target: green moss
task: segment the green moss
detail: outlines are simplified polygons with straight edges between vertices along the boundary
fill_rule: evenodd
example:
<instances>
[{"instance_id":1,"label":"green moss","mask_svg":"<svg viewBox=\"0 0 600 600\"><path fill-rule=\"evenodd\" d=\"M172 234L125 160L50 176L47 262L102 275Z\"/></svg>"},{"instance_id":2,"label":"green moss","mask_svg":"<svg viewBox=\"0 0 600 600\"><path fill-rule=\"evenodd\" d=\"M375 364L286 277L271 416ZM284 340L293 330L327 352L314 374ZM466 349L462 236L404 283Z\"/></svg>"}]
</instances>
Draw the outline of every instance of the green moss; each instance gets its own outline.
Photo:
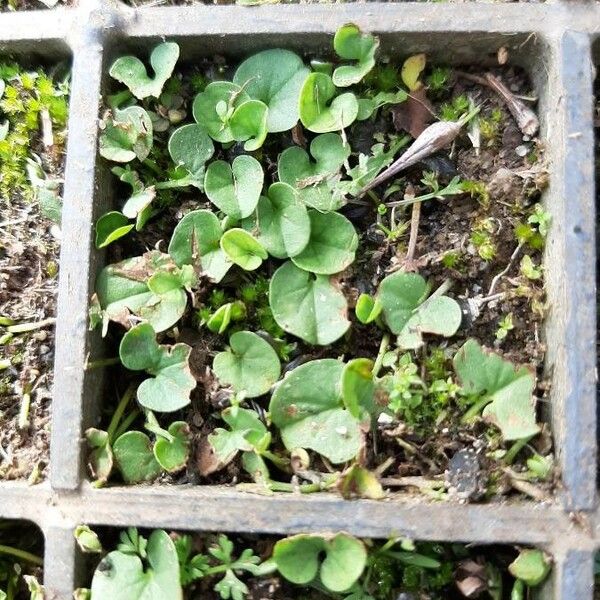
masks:
<instances>
[{"instance_id":1,"label":"green moss","mask_svg":"<svg viewBox=\"0 0 600 600\"><path fill-rule=\"evenodd\" d=\"M56 149L60 152L64 143L64 130L66 126L68 111L67 99L68 95L68 84L55 82L40 70L27 72L15 63L0 63L0 78L6 86L0 100L0 123L7 122L8 128L5 138L0 140L0 195L9 197L17 191L26 197L32 197L32 190L26 175L26 160L32 152L32 145L40 133L40 112L47 111L51 121Z\"/></svg>"}]
</instances>

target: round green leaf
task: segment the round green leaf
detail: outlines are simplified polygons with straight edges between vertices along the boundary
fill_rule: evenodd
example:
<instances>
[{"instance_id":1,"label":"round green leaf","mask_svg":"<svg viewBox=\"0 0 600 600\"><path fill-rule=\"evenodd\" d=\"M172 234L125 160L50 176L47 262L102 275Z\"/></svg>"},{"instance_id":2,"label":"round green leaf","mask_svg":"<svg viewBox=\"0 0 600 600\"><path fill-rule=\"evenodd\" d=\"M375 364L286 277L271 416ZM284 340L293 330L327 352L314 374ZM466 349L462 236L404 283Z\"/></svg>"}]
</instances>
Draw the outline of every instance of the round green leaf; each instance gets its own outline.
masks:
<instances>
[{"instance_id":1,"label":"round green leaf","mask_svg":"<svg viewBox=\"0 0 600 600\"><path fill-rule=\"evenodd\" d=\"M230 349L216 355L213 364L213 370L221 382L232 386L236 392L245 392L246 397L255 397L265 394L279 378L280 372L280 362L276 352L270 344L255 333L243 331L232 334L229 341Z\"/></svg>"},{"instance_id":2,"label":"round green leaf","mask_svg":"<svg viewBox=\"0 0 600 600\"><path fill-rule=\"evenodd\" d=\"M229 122L236 108L250 99L247 93L234 83L223 81L209 83L203 92L199 93L196 97L193 104L193 115L196 122L207 130L209 134L214 140L223 143L233 142L235 138L231 130Z\"/></svg>"},{"instance_id":3,"label":"round green leaf","mask_svg":"<svg viewBox=\"0 0 600 600\"><path fill-rule=\"evenodd\" d=\"M222 237L220 243L222 249L230 260L244 269L249 271L257 269L268 256L267 252L261 244L249 233L243 229L239 228L234 228L225 232Z\"/></svg>"},{"instance_id":4,"label":"round green leaf","mask_svg":"<svg viewBox=\"0 0 600 600\"><path fill-rule=\"evenodd\" d=\"M382 306L382 311L387 325L394 334L399 334L411 317L416 307L424 301L429 292L429 287L424 278L415 273L398 272L386 277L381 283L378 292L378 299Z\"/></svg>"},{"instance_id":5,"label":"round green leaf","mask_svg":"<svg viewBox=\"0 0 600 600\"><path fill-rule=\"evenodd\" d=\"M321 567L321 581L326 588L334 592L343 592L349 589L360 577L366 565L367 559L367 550L361 541L347 534L339 533L326 542L325 551L326 555Z\"/></svg>"},{"instance_id":6,"label":"round green leaf","mask_svg":"<svg viewBox=\"0 0 600 600\"><path fill-rule=\"evenodd\" d=\"M278 258L285 258L299 254L307 246L310 236L311 226L309 217L305 206L300 202L294 189L286 183L276 182L269 187L268 196L261 196L258 205L258 220L259 240L271 255Z\"/></svg>"},{"instance_id":7,"label":"round green leaf","mask_svg":"<svg viewBox=\"0 0 600 600\"><path fill-rule=\"evenodd\" d=\"M122 364L129 370L144 370L154 376L140 383L137 392L137 399L141 405L152 410L164 412L172 412L185 406L190 403L189 395L196 385L196 381L191 372L188 364L191 347L183 343L179 343L172 346L165 346L157 344L154 330L149 323L142 323L130 329L122 338L119 349L119 354Z\"/></svg>"},{"instance_id":8,"label":"round green leaf","mask_svg":"<svg viewBox=\"0 0 600 600\"><path fill-rule=\"evenodd\" d=\"M131 258L105 267L101 272L96 283L96 290L99 302L108 319L118 322L126 326L130 326L130 313L150 323L156 332L164 331L177 322L184 313L188 298L184 289L185 282L182 275L176 273L176 267L170 257L158 251L150 251L141 256ZM150 288L151 275L167 271L172 285L162 288Z\"/></svg>"},{"instance_id":9,"label":"round green leaf","mask_svg":"<svg viewBox=\"0 0 600 600\"><path fill-rule=\"evenodd\" d=\"M357 419L361 419L365 412L373 417L376 413L374 397L375 391L375 386L373 376L374 361L364 358L358 358L350 361L344 368L341 380L341 387L344 404L350 413Z\"/></svg>"},{"instance_id":10,"label":"round green leaf","mask_svg":"<svg viewBox=\"0 0 600 600\"><path fill-rule=\"evenodd\" d=\"M322 133L344 129L354 122L358 114L358 102L356 96L352 93L348 92L335 97L336 89L331 77L323 73L311 73L306 79L301 91L299 112L301 122L308 130L318 133Z\"/></svg>"},{"instance_id":11,"label":"round green leaf","mask_svg":"<svg viewBox=\"0 0 600 600\"><path fill-rule=\"evenodd\" d=\"M230 166L227 162L219 160L212 163L207 168L204 182L206 195L218 208L234 219L238 220L250 216L257 206L264 180L264 174L260 163L252 157L247 155L243 155L235 158Z\"/></svg>"},{"instance_id":12,"label":"round green leaf","mask_svg":"<svg viewBox=\"0 0 600 600\"><path fill-rule=\"evenodd\" d=\"M328 345L340 338L348 330L350 323L347 318L347 306L345 296L330 281L328 277L309 273L297 267L293 263L288 261L275 272L271 280L269 292L269 301L275 320L281 328L311 344Z\"/></svg>"},{"instance_id":13,"label":"round green leaf","mask_svg":"<svg viewBox=\"0 0 600 600\"><path fill-rule=\"evenodd\" d=\"M451 298L442 295L426 301L417 308L398 336L397 341L398 346L404 349L415 349L423 345L422 334L427 333L449 337L453 336L460 326L462 319L462 311L457 302Z\"/></svg>"},{"instance_id":14,"label":"round green leaf","mask_svg":"<svg viewBox=\"0 0 600 600\"><path fill-rule=\"evenodd\" d=\"M359 297L356 303L355 312L357 318L361 323L366 324L373 322L378 318L382 311L382 306L379 299L374 298L368 294L363 293Z\"/></svg>"},{"instance_id":15,"label":"round green leaf","mask_svg":"<svg viewBox=\"0 0 600 600\"><path fill-rule=\"evenodd\" d=\"M347 268L355 259L355 253L358 246L358 236L351 222L344 216L335 212L323 213L312 210L309 212L310 224L310 239L305 248L298 254L292 257L294 264L304 270L319 274L335 274Z\"/></svg>"},{"instance_id":16,"label":"round green leaf","mask_svg":"<svg viewBox=\"0 0 600 600\"><path fill-rule=\"evenodd\" d=\"M291 371L275 389L269 406L272 422L280 429L283 442L287 449L306 448L314 450L336 464L352 459L360 449L361 441L360 423L346 410L342 407L340 385L343 363L333 359L324 359L309 362Z\"/></svg>"},{"instance_id":17,"label":"round green leaf","mask_svg":"<svg viewBox=\"0 0 600 600\"><path fill-rule=\"evenodd\" d=\"M114 459L124 481L129 484L139 483L154 480L162 471L161 467L154 457L150 440L147 435L139 431L128 431L119 437L115 442L113 448Z\"/></svg>"},{"instance_id":18,"label":"round green leaf","mask_svg":"<svg viewBox=\"0 0 600 600\"><path fill-rule=\"evenodd\" d=\"M344 142L339 134L333 133L327 133L315 137L311 143L310 150L314 163L305 150L297 146L289 147L281 153L278 162L278 174L280 181L287 183L295 187L302 201L307 205L321 211L327 211L339 209L343 202L342 194L336 194L334 181L341 167L349 156L351 151L350 146Z\"/></svg>"},{"instance_id":19,"label":"round green leaf","mask_svg":"<svg viewBox=\"0 0 600 600\"><path fill-rule=\"evenodd\" d=\"M284 578L297 585L304 585L314 580L317 576L319 568L319 555L323 550L324 545L323 541L320 537L308 534L300 534L277 541L273 550L273 559L276 563L279 571Z\"/></svg>"},{"instance_id":20,"label":"round green leaf","mask_svg":"<svg viewBox=\"0 0 600 600\"><path fill-rule=\"evenodd\" d=\"M338 29L334 37L334 49L339 56L344 59L358 61L353 65L345 65L337 67L333 74L333 83L339 87L346 87L359 83L363 78L375 65L375 54L379 45L379 39L370 34L362 34L359 28L353 24L347 24Z\"/></svg>"},{"instance_id":21,"label":"round green leaf","mask_svg":"<svg viewBox=\"0 0 600 600\"><path fill-rule=\"evenodd\" d=\"M542 583L550 571L551 565L544 552L538 549L525 549L520 552L518 557L508 567L509 571L514 577L523 581L529 586L534 587Z\"/></svg>"},{"instance_id":22,"label":"round green leaf","mask_svg":"<svg viewBox=\"0 0 600 600\"><path fill-rule=\"evenodd\" d=\"M146 556L147 565L146 570L139 556L119 551L114 551L108 554L101 562L94 574L91 587L92 597L96 599L125 600L182 600L183 594L180 582L180 567L174 543L166 532L162 530L154 530L149 538L146 550Z\"/></svg>"},{"instance_id":23,"label":"round green leaf","mask_svg":"<svg viewBox=\"0 0 600 600\"><path fill-rule=\"evenodd\" d=\"M168 144L168 150L172 159L177 166L182 166L192 175L199 173L203 168L205 164L214 154L214 144L204 128L196 124L188 124L177 129L171 134Z\"/></svg>"},{"instance_id":24,"label":"round green leaf","mask_svg":"<svg viewBox=\"0 0 600 600\"><path fill-rule=\"evenodd\" d=\"M158 437L155 442L153 450L154 456L161 467L170 473L175 473L184 468L187 463L190 453L191 442L190 439L190 428L186 422L177 421L170 424L168 431L174 438L173 442L162 437Z\"/></svg>"},{"instance_id":25,"label":"round green leaf","mask_svg":"<svg viewBox=\"0 0 600 600\"><path fill-rule=\"evenodd\" d=\"M95 242L98 249L103 248L125 235L134 228L134 224L130 224L129 219L120 212L114 211L106 213L99 218L96 224L96 238Z\"/></svg>"},{"instance_id":26,"label":"round green leaf","mask_svg":"<svg viewBox=\"0 0 600 600\"><path fill-rule=\"evenodd\" d=\"M232 134L237 141L245 141L244 148L247 151L254 151L261 147L267 135L267 116L268 110L266 105L262 102L258 100L250 100L239 105L233 114L229 123Z\"/></svg>"},{"instance_id":27,"label":"round green leaf","mask_svg":"<svg viewBox=\"0 0 600 600\"><path fill-rule=\"evenodd\" d=\"M152 122L148 114L142 107L132 106L121 110L115 110L112 118L107 122L104 131L100 134L99 145L99 152L102 157L112 161L124 163L129 162L137 158L141 161L145 160L149 154L153 144L153 131Z\"/></svg>"},{"instance_id":28,"label":"round green leaf","mask_svg":"<svg viewBox=\"0 0 600 600\"><path fill-rule=\"evenodd\" d=\"M220 282L232 265L221 248L220 243L223 232L218 219L214 213L208 210L198 210L191 212L184 216L174 229L168 250L169 254L178 266L191 265L216 282Z\"/></svg>"},{"instance_id":29,"label":"round green leaf","mask_svg":"<svg viewBox=\"0 0 600 600\"><path fill-rule=\"evenodd\" d=\"M256 54L247 59L238 67L233 80L235 84L242 86L251 98L261 101L268 106L267 126L268 132L279 132L291 129L298 122L298 100L302 85L308 74L309 70L304 64L301 58L291 51L280 49L271 49Z\"/></svg>"},{"instance_id":30,"label":"round green leaf","mask_svg":"<svg viewBox=\"0 0 600 600\"><path fill-rule=\"evenodd\" d=\"M171 75L179 56L179 45L173 42L165 42L156 46L151 53L150 62L155 74L154 78L149 77L145 66L137 57L131 56L120 57L113 63L109 71L110 76L126 85L129 89L139 100L151 96L158 98L165 83Z\"/></svg>"},{"instance_id":31,"label":"round green leaf","mask_svg":"<svg viewBox=\"0 0 600 600\"><path fill-rule=\"evenodd\" d=\"M332 592L344 592L354 585L363 572L367 561L367 552L363 542L345 533L339 533L334 536L323 536L312 534L301 534L289 537L279 541L275 545L273 552L273 558L281 575L293 583L300 585L308 584L316 578L320 571L320 579L325 588ZM320 566L320 560L323 552L325 556Z\"/></svg>"}]
</instances>

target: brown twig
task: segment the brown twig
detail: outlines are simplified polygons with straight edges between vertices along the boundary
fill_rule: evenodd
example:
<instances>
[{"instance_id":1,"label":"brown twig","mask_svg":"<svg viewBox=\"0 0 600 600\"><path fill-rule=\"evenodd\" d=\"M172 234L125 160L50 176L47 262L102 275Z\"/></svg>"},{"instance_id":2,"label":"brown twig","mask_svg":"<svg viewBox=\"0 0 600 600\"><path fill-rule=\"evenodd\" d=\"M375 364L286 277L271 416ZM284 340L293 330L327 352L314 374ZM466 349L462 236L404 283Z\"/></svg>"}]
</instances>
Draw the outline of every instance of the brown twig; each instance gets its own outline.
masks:
<instances>
[{"instance_id":1,"label":"brown twig","mask_svg":"<svg viewBox=\"0 0 600 600\"><path fill-rule=\"evenodd\" d=\"M418 202L413 204L411 219L410 231L408 247L406 257L404 262L406 266L410 267L414 260L418 235L418 231L420 219L421 203Z\"/></svg>"},{"instance_id":2,"label":"brown twig","mask_svg":"<svg viewBox=\"0 0 600 600\"><path fill-rule=\"evenodd\" d=\"M467 80L489 88L496 92L500 96L515 119L519 128L523 134L530 136L534 136L537 132L539 128L539 121L534 111L528 107L525 103L520 100L505 86L501 80L490 73L485 73L484 77L468 73L461 71L457 71L457 75Z\"/></svg>"}]
</instances>

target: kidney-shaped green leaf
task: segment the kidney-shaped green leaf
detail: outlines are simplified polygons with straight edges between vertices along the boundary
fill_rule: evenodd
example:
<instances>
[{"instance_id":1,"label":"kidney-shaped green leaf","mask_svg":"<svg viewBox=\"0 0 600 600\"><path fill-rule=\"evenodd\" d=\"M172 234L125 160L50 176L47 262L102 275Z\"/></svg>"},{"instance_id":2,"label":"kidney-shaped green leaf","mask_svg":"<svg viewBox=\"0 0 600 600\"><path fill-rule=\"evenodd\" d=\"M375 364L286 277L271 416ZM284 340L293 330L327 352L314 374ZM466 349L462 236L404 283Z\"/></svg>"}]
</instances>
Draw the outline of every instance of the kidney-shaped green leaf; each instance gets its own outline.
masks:
<instances>
[{"instance_id":1,"label":"kidney-shaped green leaf","mask_svg":"<svg viewBox=\"0 0 600 600\"><path fill-rule=\"evenodd\" d=\"M223 234L220 222L214 213L208 210L198 210L191 212L184 216L174 229L168 250L169 254L178 266L191 265L201 273L218 282L222 279L232 265L220 245L220 241Z\"/></svg>"},{"instance_id":2,"label":"kidney-shaped green leaf","mask_svg":"<svg viewBox=\"0 0 600 600\"><path fill-rule=\"evenodd\" d=\"M367 551L362 541L344 533L339 533L333 536L325 536L314 534L300 534L286 538L277 542L273 551L273 558L279 571L287 580L299 585L305 585L319 577L322 584L332 592L343 592L349 589L359 578L362 574L366 565L367 557Z\"/></svg>"},{"instance_id":3,"label":"kidney-shaped green leaf","mask_svg":"<svg viewBox=\"0 0 600 600\"><path fill-rule=\"evenodd\" d=\"M142 323L129 330L123 337L120 344L119 353L122 364L130 370L143 370L154 376L142 382L137 391L137 397L140 404L148 409L163 412L171 412L186 406L190 401L189 395L196 385L196 381L191 373L188 362L191 349L187 344L179 343L172 346L164 346L157 343L154 330L149 323Z\"/></svg>"},{"instance_id":4,"label":"kidney-shaped green leaf","mask_svg":"<svg viewBox=\"0 0 600 600\"><path fill-rule=\"evenodd\" d=\"M376 416L375 395L375 385L373 375L373 370L374 364L372 360L365 358L357 358L348 362L343 369L341 381L341 388L344 404L351 414L358 419L362 419L365 413L371 416Z\"/></svg>"},{"instance_id":5,"label":"kidney-shaped green leaf","mask_svg":"<svg viewBox=\"0 0 600 600\"><path fill-rule=\"evenodd\" d=\"M162 472L162 468L155 458L150 440L145 433L138 431L127 431L116 440L113 447L113 452L115 461L125 483L132 484L140 483L154 480Z\"/></svg>"},{"instance_id":6,"label":"kidney-shaped green leaf","mask_svg":"<svg viewBox=\"0 0 600 600\"><path fill-rule=\"evenodd\" d=\"M359 451L362 437L360 423L342 405L340 382L344 364L334 359L323 359L306 363L289 372L275 389L269 406L272 422L280 429L283 442L288 450L299 448L312 449L337 464L352 459Z\"/></svg>"},{"instance_id":7,"label":"kidney-shaped green leaf","mask_svg":"<svg viewBox=\"0 0 600 600\"><path fill-rule=\"evenodd\" d=\"M187 275L178 269L169 256L156 250L109 265L102 270L96 282L96 290L99 302L107 319L120 323L126 327L130 325L130 315L132 314L150 323L156 332L164 331L177 322L185 311L187 300L185 289L187 282ZM168 275L170 284L162 287L158 279L152 279L156 275Z\"/></svg>"},{"instance_id":8,"label":"kidney-shaped green leaf","mask_svg":"<svg viewBox=\"0 0 600 600\"><path fill-rule=\"evenodd\" d=\"M311 143L310 150L314 163L305 150L297 146L289 147L281 153L278 162L278 174L280 181L290 184L296 188L303 202L307 205L321 211L337 210L342 204L342 194L335 194L335 180L341 167L349 156L351 151L350 146L344 142L339 134L333 133L327 133L315 137Z\"/></svg>"},{"instance_id":9,"label":"kidney-shaped green leaf","mask_svg":"<svg viewBox=\"0 0 600 600\"><path fill-rule=\"evenodd\" d=\"M240 228L234 228L225 232L220 240L221 247L224 252L231 261L244 269L249 271L257 269L268 256L267 252L258 240L245 230Z\"/></svg>"},{"instance_id":10,"label":"kidney-shaped green leaf","mask_svg":"<svg viewBox=\"0 0 600 600\"><path fill-rule=\"evenodd\" d=\"M242 86L251 98L261 101L268 106L267 123L268 132L281 132L292 128L298 120L298 100L301 88L307 76L309 71L299 56L290 51L282 49L273 49L260 52L248 58L238 67L233 80L235 84Z\"/></svg>"},{"instance_id":11,"label":"kidney-shaped green leaf","mask_svg":"<svg viewBox=\"0 0 600 600\"><path fill-rule=\"evenodd\" d=\"M387 277L381 282L377 299L381 305L385 321L392 332L398 335L397 343L401 348L412 349L420 347L423 343L422 334L429 333L449 337L455 334L459 327L462 319L462 313L460 307L456 301L446 296L434 296L426 300L430 288L424 278L417 274L411 273L397 272Z\"/></svg>"},{"instance_id":12,"label":"kidney-shaped green leaf","mask_svg":"<svg viewBox=\"0 0 600 600\"><path fill-rule=\"evenodd\" d=\"M533 392L535 385L535 376L531 370L524 366L518 367L496 354L486 350L475 340L469 339L459 350L454 358L454 367L464 391L468 394L488 394L490 402L484 409L482 414L485 419L494 424L500 429L505 440L515 440L529 437L539 433L539 427L536 422Z\"/></svg>"},{"instance_id":13,"label":"kidney-shaped green leaf","mask_svg":"<svg viewBox=\"0 0 600 600\"><path fill-rule=\"evenodd\" d=\"M146 550L147 558L146 569L139 556L119 551L114 551L108 554L101 562L94 574L91 587L92 597L96 599L125 600L182 600L183 596L179 573L180 569L177 554L174 543L166 532L162 530L155 530L150 536Z\"/></svg>"},{"instance_id":14,"label":"kidney-shaped green leaf","mask_svg":"<svg viewBox=\"0 0 600 600\"><path fill-rule=\"evenodd\" d=\"M254 158L248 155L243 155L235 158L230 166L227 162L220 160L211 163L206 170L205 181L205 190L206 194L213 204L233 219L237 220L245 218L251 215L258 204L264 180L264 174L261 164Z\"/></svg>"},{"instance_id":15,"label":"kidney-shaped green leaf","mask_svg":"<svg viewBox=\"0 0 600 600\"><path fill-rule=\"evenodd\" d=\"M551 563L548 559L543 551L538 549L524 549L520 551L519 555L508 567L510 573L514 577L523 581L529 586L535 587L542 583L549 573L551 569Z\"/></svg>"},{"instance_id":16,"label":"kidney-shaped green leaf","mask_svg":"<svg viewBox=\"0 0 600 600\"><path fill-rule=\"evenodd\" d=\"M334 212L322 213L311 209L309 213L310 223L310 238L303 251L291 258L294 264L304 270L319 274L335 274L347 268L355 260L355 253L358 246L358 236L351 222L341 214Z\"/></svg>"},{"instance_id":17,"label":"kidney-shaped green leaf","mask_svg":"<svg viewBox=\"0 0 600 600\"><path fill-rule=\"evenodd\" d=\"M112 161L124 163L129 162L137 158L141 161L145 160L149 154L153 144L153 129L152 122L147 112L139 106L132 106L121 110L115 109L113 115L107 121L99 139L99 152L102 157Z\"/></svg>"},{"instance_id":18,"label":"kidney-shaped green leaf","mask_svg":"<svg viewBox=\"0 0 600 600\"><path fill-rule=\"evenodd\" d=\"M246 397L256 397L266 393L278 379L280 374L280 362L276 352L271 345L257 334L247 331L240 331L231 335L229 342L229 349L216 355L213 364L213 369L217 377L222 383L232 386L237 393L245 393Z\"/></svg>"},{"instance_id":19,"label":"kidney-shaped green leaf","mask_svg":"<svg viewBox=\"0 0 600 600\"><path fill-rule=\"evenodd\" d=\"M117 211L113 211L103 214L98 220L96 224L96 237L95 242L98 249L103 248L127 234L134 226L125 215Z\"/></svg>"},{"instance_id":20,"label":"kidney-shaped green leaf","mask_svg":"<svg viewBox=\"0 0 600 600\"><path fill-rule=\"evenodd\" d=\"M268 109L265 103L258 100L250 100L239 105L231 117L229 124L232 134L235 140L245 142L244 147L246 151L255 151L263 145L267 135L267 121Z\"/></svg>"},{"instance_id":21,"label":"kidney-shaped green leaf","mask_svg":"<svg viewBox=\"0 0 600 600\"><path fill-rule=\"evenodd\" d=\"M171 75L179 56L179 45L170 41L160 44L153 49L150 58L150 62L155 74L153 78L148 76L146 68L138 58L133 56L126 56L118 58L110 68L109 73L113 78L126 85L135 97L141 99L151 96L158 98L165 83Z\"/></svg>"},{"instance_id":22,"label":"kidney-shaped green leaf","mask_svg":"<svg viewBox=\"0 0 600 600\"><path fill-rule=\"evenodd\" d=\"M347 87L360 82L363 78L375 65L375 54L379 45L378 38L370 34L362 34L359 28L353 24L347 24L338 29L334 37L334 49L339 56L344 59L358 61L353 65L345 65L337 67L333 74L333 83L339 87Z\"/></svg>"},{"instance_id":23,"label":"kidney-shaped green leaf","mask_svg":"<svg viewBox=\"0 0 600 600\"><path fill-rule=\"evenodd\" d=\"M300 202L294 189L286 183L278 182L269 186L268 195L260 198L258 206L258 236L261 243L270 254L277 258L285 258L299 254L307 245L310 237L311 225L306 207Z\"/></svg>"},{"instance_id":24,"label":"kidney-shaped green leaf","mask_svg":"<svg viewBox=\"0 0 600 600\"><path fill-rule=\"evenodd\" d=\"M164 437L158 437L155 442L153 450L154 455L157 461L163 469L170 473L176 473L185 467L189 458L191 445L190 434L190 427L186 422L180 421L175 421L168 426L168 433L174 438L170 441Z\"/></svg>"},{"instance_id":25,"label":"kidney-shaped green leaf","mask_svg":"<svg viewBox=\"0 0 600 600\"><path fill-rule=\"evenodd\" d=\"M204 128L196 124L188 124L177 129L171 134L168 144L168 150L172 159L177 166L182 166L192 175L197 175L202 174L202 170L206 162L211 158L214 153L214 144Z\"/></svg>"},{"instance_id":26,"label":"kidney-shaped green leaf","mask_svg":"<svg viewBox=\"0 0 600 600\"><path fill-rule=\"evenodd\" d=\"M301 90L299 111L301 123L309 130L318 133L324 133L344 129L354 122L358 114L358 101L355 95L349 91L335 97L336 89L331 77L323 73L311 73L306 79Z\"/></svg>"},{"instance_id":27,"label":"kidney-shaped green leaf","mask_svg":"<svg viewBox=\"0 0 600 600\"><path fill-rule=\"evenodd\" d=\"M233 83L224 81L210 82L203 92L199 93L194 100L192 111L195 121L207 130L209 134L213 139L222 143L232 142L235 138L230 127L230 120L235 111L241 104L251 99L248 95L240 86Z\"/></svg>"},{"instance_id":28,"label":"kidney-shaped green leaf","mask_svg":"<svg viewBox=\"0 0 600 600\"><path fill-rule=\"evenodd\" d=\"M269 292L269 302L276 322L286 331L312 344L327 345L337 340L348 330L350 323L347 318L347 302L342 292L331 283L328 277L309 273L297 267L293 263L288 261L275 272L271 280Z\"/></svg>"},{"instance_id":29,"label":"kidney-shaped green leaf","mask_svg":"<svg viewBox=\"0 0 600 600\"><path fill-rule=\"evenodd\" d=\"M270 436L265 425L254 410L245 409L238 406L231 406L222 412L221 416L230 428L230 431L218 427L209 437L209 442L223 465L231 461L239 451L249 452L270 441Z\"/></svg>"}]
</instances>

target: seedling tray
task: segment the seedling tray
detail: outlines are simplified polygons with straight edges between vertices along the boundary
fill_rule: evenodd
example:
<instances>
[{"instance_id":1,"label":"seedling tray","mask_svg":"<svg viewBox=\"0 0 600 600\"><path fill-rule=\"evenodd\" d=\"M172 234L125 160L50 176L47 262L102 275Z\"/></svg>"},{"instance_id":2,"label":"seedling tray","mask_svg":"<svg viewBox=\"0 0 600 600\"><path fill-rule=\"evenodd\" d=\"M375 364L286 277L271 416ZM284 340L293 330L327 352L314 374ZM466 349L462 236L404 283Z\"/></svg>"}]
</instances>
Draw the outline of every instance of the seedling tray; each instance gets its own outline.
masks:
<instances>
[{"instance_id":1,"label":"seedling tray","mask_svg":"<svg viewBox=\"0 0 600 600\"><path fill-rule=\"evenodd\" d=\"M401 535L420 540L528 544L546 549L554 558L553 574L542 593L543 598L582 600L593 598L593 555L600 542L600 520L596 490L596 329L593 123L592 119L593 49L599 50L600 4L563 2L540 4L453 4L380 3L337 5L212 6L133 8L107 1L83 0L76 8L0 14L0 54L30 60L73 55L73 69L62 229L61 271L58 306L50 481L32 488L23 483L0 483L0 518L32 519L45 534L45 582L51 598L68 599L82 580L82 562L71 533L77 524L171 528L180 530L279 533L344 530L361 537ZM124 51L145 55L163 37L180 43L183 61L219 53L236 57L269 47L285 47L301 51L326 47L337 28L350 21L379 36L387 54L425 52L434 60L461 64L492 64L499 46L508 47L512 61L528 70L540 97L538 109L550 164L550 186L543 199L553 223L545 252L546 283L550 309L544 332L552 391L545 415L551 424L562 483L553 502L541 505L526 501L483 505L464 505L400 498L381 501L346 501L328 494L258 496L219 486L145 486L92 488L86 478L83 431L95 422L101 402L103 372L85 370L87 359L105 356L99 334L88 332L88 302L102 256L93 249L93 223L113 203L108 168L97 155L98 115L108 64Z\"/></svg>"}]
</instances>

